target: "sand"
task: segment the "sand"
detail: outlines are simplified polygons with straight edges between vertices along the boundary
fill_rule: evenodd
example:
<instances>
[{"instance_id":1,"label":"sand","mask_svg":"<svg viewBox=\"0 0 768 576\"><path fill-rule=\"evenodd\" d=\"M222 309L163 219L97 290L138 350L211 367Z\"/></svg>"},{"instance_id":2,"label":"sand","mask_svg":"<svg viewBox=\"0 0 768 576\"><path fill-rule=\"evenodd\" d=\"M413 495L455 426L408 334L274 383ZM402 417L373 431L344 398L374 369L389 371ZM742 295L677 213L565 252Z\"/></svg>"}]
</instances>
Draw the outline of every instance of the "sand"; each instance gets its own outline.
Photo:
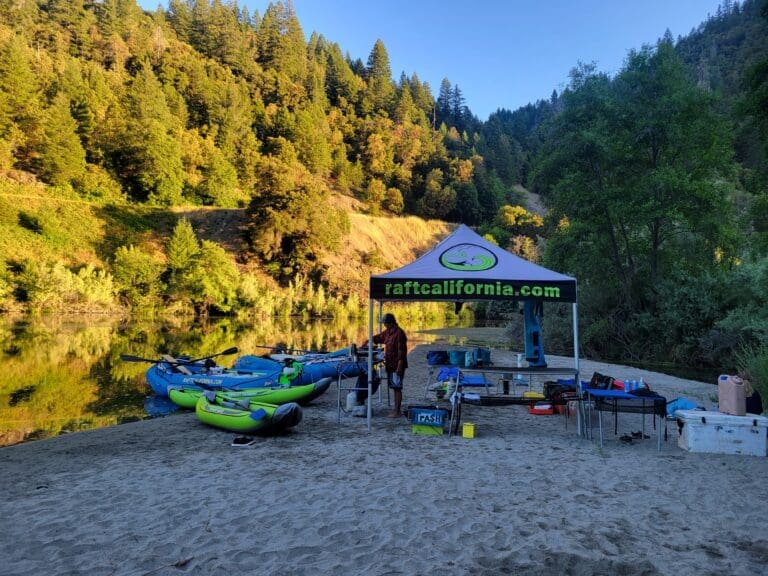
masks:
<instances>
[{"instance_id":1,"label":"sand","mask_svg":"<svg viewBox=\"0 0 768 576\"><path fill-rule=\"evenodd\" d=\"M5 575L78 574L89 575L244 574L295 575L340 574L394 575L398 574L747 575L767 573L768 551L765 523L768 510L768 457L688 453L677 446L677 425L667 422L668 439L658 451L655 437L626 444L609 429L604 445L577 435L573 421L560 416L532 416L521 406L489 407L465 406L462 420L476 423L476 438L414 435L406 418L387 418L387 400L375 401L371 433L364 420L343 414L337 424L336 387L304 410L304 420L289 433L258 439L252 447L230 447L234 434L203 426L189 413L0 448L0 573ZM597 370L615 377L639 376L670 400L681 394L709 408L716 392L715 386L628 368L582 361L583 377ZM405 403L423 403L428 345L412 351L405 391ZM640 429L640 415L621 417L619 434ZM512 365L514 354L493 351L494 363ZM565 363L567 359L548 357L550 364Z\"/></svg>"}]
</instances>

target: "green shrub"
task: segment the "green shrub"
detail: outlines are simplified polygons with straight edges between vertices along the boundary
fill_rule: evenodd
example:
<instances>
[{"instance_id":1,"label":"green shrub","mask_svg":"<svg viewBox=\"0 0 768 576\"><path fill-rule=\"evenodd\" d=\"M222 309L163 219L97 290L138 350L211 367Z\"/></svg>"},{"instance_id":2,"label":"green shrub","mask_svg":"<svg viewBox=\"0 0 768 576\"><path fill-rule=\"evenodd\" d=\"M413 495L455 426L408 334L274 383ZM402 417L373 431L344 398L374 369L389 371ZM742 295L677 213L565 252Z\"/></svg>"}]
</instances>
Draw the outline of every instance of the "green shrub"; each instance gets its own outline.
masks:
<instances>
[{"instance_id":1,"label":"green shrub","mask_svg":"<svg viewBox=\"0 0 768 576\"><path fill-rule=\"evenodd\" d=\"M196 256L190 269L184 273L186 277L185 285L196 310L200 313L205 315L218 312L228 313L236 306L238 286L240 282L238 269L233 259L222 247L215 243L204 239L201 244L200 253Z\"/></svg>"},{"instance_id":2,"label":"green shrub","mask_svg":"<svg viewBox=\"0 0 768 576\"><path fill-rule=\"evenodd\" d=\"M768 342L764 342L758 345L744 346L736 355L736 360L739 374L750 382L754 389L758 391L763 401L764 411L768 411Z\"/></svg>"},{"instance_id":3,"label":"green shrub","mask_svg":"<svg viewBox=\"0 0 768 576\"><path fill-rule=\"evenodd\" d=\"M104 205L110 202L114 202L120 204L126 202L126 196L121 189L119 183L113 179L111 175L103 168L89 163L82 174L74 180L73 187L83 199L100 205Z\"/></svg>"},{"instance_id":4,"label":"green shrub","mask_svg":"<svg viewBox=\"0 0 768 576\"><path fill-rule=\"evenodd\" d=\"M0 310L3 310L11 300L11 286L9 281L9 277L5 263L0 262Z\"/></svg>"},{"instance_id":5,"label":"green shrub","mask_svg":"<svg viewBox=\"0 0 768 576\"><path fill-rule=\"evenodd\" d=\"M260 279L256 276L251 274L243 274L238 289L238 298L242 306L241 313L247 316L256 316L262 318L266 318L274 316L281 302L281 298L275 291L271 289Z\"/></svg>"},{"instance_id":6,"label":"green shrub","mask_svg":"<svg viewBox=\"0 0 768 576\"><path fill-rule=\"evenodd\" d=\"M94 305L107 307L115 304L116 289L113 282L113 277L105 271L96 268L91 264L89 264L79 270L76 275L77 281L76 286L79 299L83 304L90 306Z\"/></svg>"},{"instance_id":7,"label":"green shrub","mask_svg":"<svg viewBox=\"0 0 768 576\"><path fill-rule=\"evenodd\" d=\"M62 261L52 263L40 262L27 262L17 277L17 290L31 310L38 312L55 312L60 311L105 309L114 305L114 297L115 291L111 276L103 271L95 269L91 264L74 273Z\"/></svg>"},{"instance_id":8,"label":"green shrub","mask_svg":"<svg viewBox=\"0 0 768 576\"><path fill-rule=\"evenodd\" d=\"M161 276L165 270L165 264L152 255L147 253L140 249L133 246L122 246L116 251L113 269L118 291L120 295L131 308L152 307L159 303L159 295L164 286L161 280Z\"/></svg>"}]
</instances>

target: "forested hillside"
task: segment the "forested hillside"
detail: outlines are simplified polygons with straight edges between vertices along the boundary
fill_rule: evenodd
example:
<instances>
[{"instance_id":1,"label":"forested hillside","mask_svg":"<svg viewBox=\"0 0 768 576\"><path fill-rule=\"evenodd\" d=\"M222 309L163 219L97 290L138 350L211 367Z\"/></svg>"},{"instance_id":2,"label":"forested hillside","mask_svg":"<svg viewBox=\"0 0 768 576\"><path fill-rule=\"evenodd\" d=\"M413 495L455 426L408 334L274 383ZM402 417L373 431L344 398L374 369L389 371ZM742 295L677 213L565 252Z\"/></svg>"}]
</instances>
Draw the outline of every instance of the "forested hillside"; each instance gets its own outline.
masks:
<instances>
[{"instance_id":1,"label":"forested hillside","mask_svg":"<svg viewBox=\"0 0 768 576\"><path fill-rule=\"evenodd\" d=\"M716 15L683 38L664 37L649 46L633 47L623 68L612 78L592 65L576 62L567 88L512 112L501 108L482 123L472 113L458 87L445 78L436 92L415 73L393 78L384 38L373 41L367 61L353 59L319 31L306 35L290 1L272 3L262 15L219 0L171 0L165 8L145 13L131 0L0 0L0 307L6 310L114 309L204 314L263 312L358 314L366 272L397 264L384 243L353 247L375 219L421 218L472 225L507 249L578 277L585 351L593 354L707 363L765 341L768 330L768 155L767 85L768 25L765 0L726 1ZM539 194L548 210L545 218L526 205L523 186ZM430 244L429 233L405 248L414 254ZM426 226L443 231L447 225L434 221ZM407 219L402 231L421 228Z\"/></svg>"},{"instance_id":2,"label":"forested hillside","mask_svg":"<svg viewBox=\"0 0 768 576\"><path fill-rule=\"evenodd\" d=\"M721 98L720 109L731 116L733 123L735 159L745 170L741 178L748 190L757 194L765 187L767 169L765 148L766 135L765 78L765 63L768 53L766 42L768 35L768 20L760 15L761 10L765 11L765 2L756 1L739 3L725 1L715 15L676 43L675 50L692 72L697 85L717 93Z\"/></svg>"}]
</instances>

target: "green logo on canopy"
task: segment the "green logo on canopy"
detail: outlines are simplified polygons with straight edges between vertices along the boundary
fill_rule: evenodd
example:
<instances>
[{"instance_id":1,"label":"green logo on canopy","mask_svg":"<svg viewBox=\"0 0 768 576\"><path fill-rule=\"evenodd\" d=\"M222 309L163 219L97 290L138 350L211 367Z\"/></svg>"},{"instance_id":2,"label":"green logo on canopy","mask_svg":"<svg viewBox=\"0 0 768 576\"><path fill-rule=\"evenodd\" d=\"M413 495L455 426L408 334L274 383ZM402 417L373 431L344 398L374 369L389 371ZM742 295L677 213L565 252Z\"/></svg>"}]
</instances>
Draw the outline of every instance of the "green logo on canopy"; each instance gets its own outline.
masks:
<instances>
[{"instance_id":1,"label":"green logo on canopy","mask_svg":"<svg viewBox=\"0 0 768 576\"><path fill-rule=\"evenodd\" d=\"M458 271L483 271L493 268L497 263L497 258L495 254L484 247L473 244L466 243L457 245L447 249L440 255L439 260L440 264L446 268Z\"/></svg>"}]
</instances>

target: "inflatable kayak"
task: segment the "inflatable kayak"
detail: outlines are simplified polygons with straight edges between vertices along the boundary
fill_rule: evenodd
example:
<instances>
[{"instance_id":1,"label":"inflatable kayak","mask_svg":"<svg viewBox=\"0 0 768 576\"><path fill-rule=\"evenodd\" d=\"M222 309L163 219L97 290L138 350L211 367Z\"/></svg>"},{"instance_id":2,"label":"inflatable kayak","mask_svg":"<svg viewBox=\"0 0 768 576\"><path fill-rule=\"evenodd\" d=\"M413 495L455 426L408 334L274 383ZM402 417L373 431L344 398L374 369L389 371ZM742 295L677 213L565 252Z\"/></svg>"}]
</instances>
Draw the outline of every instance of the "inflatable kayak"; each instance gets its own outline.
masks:
<instances>
[{"instance_id":1,"label":"inflatable kayak","mask_svg":"<svg viewBox=\"0 0 768 576\"><path fill-rule=\"evenodd\" d=\"M210 389L228 391L267 387L287 384L294 386L316 383L324 378L339 378L356 377L367 370L367 357L336 352L314 355L305 361L296 364L301 370L296 370L290 367L296 359L292 358L280 361L253 355L245 355L238 358L231 369L209 363L186 361L184 357L176 358L168 356L150 366L145 375L147 382L155 394L162 396L169 396L169 387L203 390ZM383 362L383 351L375 350L374 363ZM286 377L286 371L297 372Z\"/></svg>"},{"instance_id":2,"label":"inflatable kayak","mask_svg":"<svg viewBox=\"0 0 768 576\"><path fill-rule=\"evenodd\" d=\"M356 349L349 347L329 352L304 352L299 354L281 353L273 353L269 354L269 358L279 362L283 362L287 359L291 359L303 363L317 360L338 359L346 359L356 354Z\"/></svg>"},{"instance_id":3,"label":"inflatable kayak","mask_svg":"<svg viewBox=\"0 0 768 576\"><path fill-rule=\"evenodd\" d=\"M201 390L208 389L233 390L271 386L277 385L284 366L276 362L264 369L239 371L235 370L226 370L219 366L209 367L193 364L183 364L166 361L162 361L150 366L145 375L147 382L156 395L168 396L168 390L170 386L183 387Z\"/></svg>"},{"instance_id":4,"label":"inflatable kayak","mask_svg":"<svg viewBox=\"0 0 768 576\"><path fill-rule=\"evenodd\" d=\"M247 388L239 390L214 390L217 400L236 402L242 401L246 402L251 401L279 405L291 402L306 404L323 394L330 386L333 378L324 378L317 382L303 385L284 387L265 387ZM204 390L197 386L192 387L171 385L168 389L169 398L175 405L185 408L195 408L198 400L203 394Z\"/></svg>"},{"instance_id":5,"label":"inflatable kayak","mask_svg":"<svg viewBox=\"0 0 768 576\"><path fill-rule=\"evenodd\" d=\"M207 425L239 433L276 432L295 426L301 421L303 414L300 406L295 403L288 403L278 406L272 404L253 402L249 402L249 408L244 408L238 403L217 400L215 393L209 391L199 397L195 407L196 415L201 422Z\"/></svg>"},{"instance_id":6,"label":"inflatable kayak","mask_svg":"<svg viewBox=\"0 0 768 576\"><path fill-rule=\"evenodd\" d=\"M354 355L350 347L327 353L314 353L302 355L273 354L270 358L252 355L242 355L235 361L233 369L242 372L253 371L271 371L283 366L286 360L292 360L301 363L300 383L313 382L325 377L340 378L356 377L367 370L367 356L360 355L363 351L358 349ZM383 350L375 349L373 358L374 364L383 363Z\"/></svg>"}]
</instances>

